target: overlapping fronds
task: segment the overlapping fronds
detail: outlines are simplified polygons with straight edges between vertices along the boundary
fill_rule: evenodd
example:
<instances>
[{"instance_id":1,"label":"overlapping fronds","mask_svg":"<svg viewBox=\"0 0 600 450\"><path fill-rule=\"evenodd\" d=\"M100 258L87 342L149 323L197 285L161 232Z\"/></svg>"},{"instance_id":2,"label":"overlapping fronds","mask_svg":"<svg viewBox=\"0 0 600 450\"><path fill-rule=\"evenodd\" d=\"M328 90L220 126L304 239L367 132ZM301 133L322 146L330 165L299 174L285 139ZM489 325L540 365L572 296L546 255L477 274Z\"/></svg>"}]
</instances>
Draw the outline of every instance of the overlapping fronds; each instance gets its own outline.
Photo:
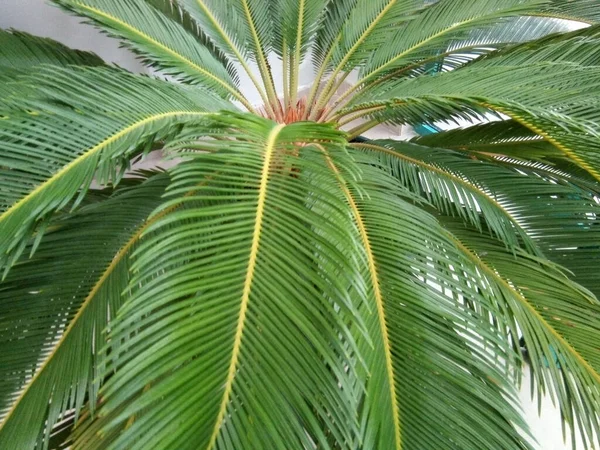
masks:
<instances>
[{"instance_id":1,"label":"overlapping fronds","mask_svg":"<svg viewBox=\"0 0 600 450\"><path fill-rule=\"evenodd\" d=\"M406 26L399 28L387 43L374 51L368 63L361 70L362 75L372 77L414 61L430 56L458 39L468 37L469 31L497 25L500 20L513 16L526 14L534 11L539 7L540 1L536 0L506 0L502 1L486 0L475 2L468 0L441 0L426 10Z\"/></svg>"},{"instance_id":2,"label":"overlapping fronds","mask_svg":"<svg viewBox=\"0 0 600 450\"><path fill-rule=\"evenodd\" d=\"M352 144L355 147L372 153L371 157L380 160L407 189L431 203L446 214L459 216L478 230L485 228L490 230L511 248L524 247L537 254L537 247L511 209L506 207L495 193L478 184L478 178L469 178L459 170L464 160L449 153L436 152L431 149L394 141L374 141L367 144Z\"/></svg>"},{"instance_id":3,"label":"overlapping fronds","mask_svg":"<svg viewBox=\"0 0 600 450\"><path fill-rule=\"evenodd\" d=\"M15 106L23 96L23 86L18 86L20 78L24 75L28 75L36 68L45 64L63 67L72 65L95 66L103 65L103 61L93 53L73 50L58 42L47 38L42 38L25 33L12 30L0 30L0 110L5 110ZM16 93L16 103L14 97Z\"/></svg>"},{"instance_id":4,"label":"overlapping fronds","mask_svg":"<svg viewBox=\"0 0 600 450\"><path fill-rule=\"evenodd\" d=\"M551 0L549 4L543 8L540 14L552 16L591 24L600 22L600 11L598 11L597 3L593 0L574 0L570 1L558 0Z\"/></svg>"},{"instance_id":5,"label":"overlapping fronds","mask_svg":"<svg viewBox=\"0 0 600 450\"><path fill-rule=\"evenodd\" d=\"M52 222L46 237L33 257L27 255L18 262L0 287L0 421L0 448L30 449L47 441L55 424L72 411L77 415L84 403L94 410L106 355L98 352L106 343L107 326L123 302L122 293L128 285L131 254L136 247L149 215L162 201L162 196L169 181L168 175L158 174L142 183L138 182L119 191L109 199L86 206L71 216Z\"/></svg>"},{"instance_id":6,"label":"overlapping fronds","mask_svg":"<svg viewBox=\"0 0 600 450\"><path fill-rule=\"evenodd\" d=\"M162 70L166 74L174 76L184 81L209 87L224 97L233 97L243 101L243 97L235 85L235 79L218 59L179 23L152 6L144 0L123 0L118 2L111 0L55 0L57 4L75 13L89 18L101 26L111 34L124 39L126 44L133 50L140 54L146 62Z\"/></svg>"},{"instance_id":7,"label":"overlapping fronds","mask_svg":"<svg viewBox=\"0 0 600 450\"><path fill-rule=\"evenodd\" d=\"M33 112L13 112L3 118L0 133L3 150L1 159L0 188L2 192L0 222L3 231L0 237L0 259L5 267L18 257L35 228L43 225L49 214L64 207L77 195L81 198L96 174L101 182L116 182L128 165L128 160L136 150L148 143L178 131L178 125L202 120L209 109L221 108L221 103L200 91L191 91L157 80L130 75L113 69L80 70L72 69L46 69L31 77L27 83L36 85L36 93L29 101L23 100L22 104L28 106Z\"/></svg>"},{"instance_id":8,"label":"overlapping fronds","mask_svg":"<svg viewBox=\"0 0 600 450\"><path fill-rule=\"evenodd\" d=\"M92 53L77 50L73 50L58 42L47 38L42 38L26 33L15 31L0 30L0 72L6 68L13 69L26 70L42 64L48 64L61 66L78 65L95 66L102 65L103 61L96 55Z\"/></svg>"},{"instance_id":9,"label":"overlapping fronds","mask_svg":"<svg viewBox=\"0 0 600 450\"><path fill-rule=\"evenodd\" d=\"M491 161L481 161L443 150L390 141L379 141L363 147L370 151L380 152L396 177L413 192L421 195L434 204L442 213L460 218L478 231L489 230L510 250L520 247L534 254L542 254L549 259L569 269L572 279L590 290L596 295L600 295L600 286L596 275L600 269L600 260L596 252L600 242L600 228L598 224L600 209L597 192L589 189L590 183L580 183L555 173L540 170L536 167L501 165Z\"/></svg>"},{"instance_id":10,"label":"overlapping fronds","mask_svg":"<svg viewBox=\"0 0 600 450\"><path fill-rule=\"evenodd\" d=\"M465 128L460 128L418 137L413 139L415 143L431 147L446 148L467 153L476 158L483 159L490 159L510 165L535 167L540 170L544 170L567 177L574 183L582 185L594 191L599 189L593 176L583 169L566 154L554 145L525 126L513 120L504 120L478 124Z\"/></svg>"},{"instance_id":11,"label":"overlapping fronds","mask_svg":"<svg viewBox=\"0 0 600 450\"><path fill-rule=\"evenodd\" d=\"M340 135L328 127L301 123L285 127L264 119L223 119L231 134L243 140L206 143L207 153L188 154L188 161L174 168L166 202L157 212L179 203L196 205L164 216L147 229L154 234L137 250L131 298L121 310L111 331L113 339L122 344L110 354L112 376L107 383L99 418L80 431L74 448L193 448L219 449L260 448L285 449L328 445L329 434L340 446L348 448L357 427L354 401L348 395L354 370L346 365L354 344L347 325L355 307L350 301L347 285L356 283L352 261L345 258L353 249L352 223L345 204L336 196L337 180L325 166L320 150L296 147L298 139L340 140ZM181 418L155 426L166 416ZM187 383L193 379L198 381L192 390Z\"/></svg>"},{"instance_id":12,"label":"overlapping fronds","mask_svg":"<svg viewBox=\"0 0 600 450\"><path fill-rule=\"evenodd\" d=\"M403 123L433 122L453 117L463 117L470 121L486 119L486 114L493 113L507 115L544 138L598 179L600 164L598 157L598 106L600 98L594 93L598 91L600 76L598 68L584 68L568 64L545 63L514 67L510 66L488 67L483 60L481 66L475 61L470 67L445 73L434 77L426 77L398 82L386 91L382 86L377 94L382 100L373 100L349 107L344 113L352 117L353 112L360 111L366 114L370 112L382 121L388 120Z\"/></svg>"},{"instance_id":13,"label":"overlapping fronds","mask_svg":"<svg viewBox=\"0 0 600 450\"><path fill-rule=\"evenodd\" d=\"M329 161L339 178L355 221L363 276L368 281L365 291L357 294L370 301L363 310L372 344L363 341L363 353L368 369L368 382L361 410L360 449L419 449L423 448L460 449L527 449L528 444L515 428L515 424L522 425L517 412L506 399L515 397L505 380L510 379L503 362L517 358L510 345L486 318L489 313L497 314L494 301L465 280L477 280L478 276L474 267L460 271L461 257L432 215L413 203L416 197L381 169L369 155L355 155L362 173L359 182ZM477 313L466 307L467 298L476 302L479 309ZM495 361L482 348L494 349Z\"/></svg>"},{"instance_id":14,"label":"overlapping fronds","mask_svg":"<svg viewBox=\"0 0 600 450\"><path fill-rule=\"evenodd\" d=\"M506 311L518 322L520 332L524 339L533 371L539 399L545 394L551 395L561 407L562 418L572 432L572 444L574 447L578 434L583 439L585 448L595 448L600 427L600 419L597 409L600 393L600 362L597 348L593 345L600 326L600 303L593 295L568 279L557 267L543 260L520 253L515 256L505 250L502 243L458 223L453 218L440 218L443 224L455 238L457 244L479 269L489 284L489 289L497 300L505 305Z\"/></svg>"},{"instance_id":15,"label":"overlapping fronds","mask_svg":"<svg viewBox=\"0 0 600 450\"><path fill-rule=\"evenodd\" d=\"M595 0L52 0L121 41L162 79L130 74L121 69L105 67L93 54L69 49L51 40L0 30L0 270L0 449L72 449L333 450L530 450L532 444L515 396L525 361L531 366L538 395L552 394L574 441L581 436L586 448L597 448L600 428L600 280L600 93L600 10ZM383 121L435 130L453 123L458 128L405 142L353 139ZM169 173L135 175L143 180L126 180L131 163L156 148L177 159ZM311 56L316 74L307 98L298 98L300 67ZM237 79L242 69L263 102L254 106ZM528 358L521 356L519 339L524 338ZM251 114L233 112L241 105Z\"/></svg>"}]
</instances>

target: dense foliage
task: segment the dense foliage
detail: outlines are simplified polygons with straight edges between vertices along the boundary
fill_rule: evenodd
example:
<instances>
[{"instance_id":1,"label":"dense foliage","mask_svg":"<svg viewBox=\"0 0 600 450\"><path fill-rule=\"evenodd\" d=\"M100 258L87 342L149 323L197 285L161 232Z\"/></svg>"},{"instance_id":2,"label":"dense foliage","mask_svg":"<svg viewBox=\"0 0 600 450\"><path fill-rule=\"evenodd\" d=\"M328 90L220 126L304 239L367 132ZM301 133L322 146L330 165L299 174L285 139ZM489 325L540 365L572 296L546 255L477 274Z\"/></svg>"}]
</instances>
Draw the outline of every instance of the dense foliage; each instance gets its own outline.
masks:
<instances>
[{"instance_id":1,"label":"dense foliage","mask_svg":"<svg viewBox=\"0 0 600 450\"><path fill-rule=\"evenodd\" d=\"M0 30L0 436L0 448L275 450L310 449L401 450L512 450L533 448L515 396L527 363L537 396L550 395L561 409L567 438L596 449L600 432L600 40L600 5L590 0L52 0L118 39L152 69L153 76L134 75L93 55L21 32ZM452 130L419 136L410 141L364 139L361 135L383 123L434 129L441 123L456 123ZM129 172L131 165L155 148L180 161L167 171ZM304 92L299 87L300 65L313 64L316 81ZM262 101L256 106L242 85L254 88Z\"/></svg>"}]
</instances>

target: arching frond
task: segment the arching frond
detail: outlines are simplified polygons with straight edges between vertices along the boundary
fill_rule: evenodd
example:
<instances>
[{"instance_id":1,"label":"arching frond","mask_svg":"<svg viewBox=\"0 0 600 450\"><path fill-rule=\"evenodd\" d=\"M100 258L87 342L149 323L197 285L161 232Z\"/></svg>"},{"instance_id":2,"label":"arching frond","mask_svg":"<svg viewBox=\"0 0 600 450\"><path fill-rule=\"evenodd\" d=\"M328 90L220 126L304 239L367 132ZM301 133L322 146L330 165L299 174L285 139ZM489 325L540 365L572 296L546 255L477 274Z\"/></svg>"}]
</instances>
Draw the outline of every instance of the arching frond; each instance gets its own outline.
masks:
<instances>
[{"instance_id":1,"label":"arching frond","mask_svg":"<svg viewBox=\"0 0 600 450\"><path fill-rule=\"evenodd\" d=\"M363 111L358 115L372 113L382 121L389 120L406 123L417 123L425 118L429 121L443 120L453 116L465 118L470 121L486 119L486 114L493 113L507 115L553 144L567 157L581 166L598 179L600 167L596 149L598 141L597 110L595 106L599 100L595 94L599 78L596 68L583 68L569 64L540 64L521 67L487 67L484 62L481 67L475 62L470 67L434 76L398 82L388 90L381 88L379 94L383 101L372 101L348 108L345 112L352 119L352 111Z\"/></svg>"},{"instance_id":2,"label":"arching frond","mask_svg":"<svg viewBox=\"0 0 600 450\"><path fill-rule=\"evenodd\" d=\"M336 197L337 181L324 164L321 153L313 149L296 147L298 140L340 140L340 135L327 126L301 123L283 126L261 119L235 117L221 121L243 140L207 143L207 148L216 152L186 154L190 160L174 168L166 204L159 211L175 203L199 202L205 205L167 214L147 230L155 234L137 252L131 298L122 309L112 330L113 340L123 343L110 356L115 374L107 383L99 418L80 430L75 448L93 449L110 447L222 449L311 447L316 444L328 448L326 432L346 449L356 431L355 405L349 395L353 370L345 364L354 344L347 328L353 307L346 291L347 282L354 283L352 261L345 259L354 246L347 206ZM155 422L166 416L183 418L157 427ZM189 379L199 380L194 391L187 388Z\"/></svg>"},{"instance_id":3,"label":"arching frond","mask_svg":"<svg viewBox=\"0 0 600 450\"><path fill-rule=\"evenodd\" d=\"M600 12L598 11L597 4L594 0L574 0L570 1L556 0L551 0L549 5L544 8L543 13L551 16L563 18L569 20L591 23L600 23Z\"/></svg>"},{"instance_id":4,"label":"arching frond","mask_svg":"<svg viewBox=\"0 0 600 450\"><path fill-rule=\"evenodd\" d=\"M159 174L142 183L138 182L118 192L107 200L89 205L72 215L52 222L46 237L33 257L20 259L0 288L0 447L29 449L48 440L54 425L75 410L75 417L86 402L93 410L102 380L99 376L107 356L97 352L106 342L106 328L123 302L122 293L128 285L130 258L145 227L146 218L159 203L169 180L168 176Z\"/></svg>"},{"instance_id":5,"label":"arching frond","mask_svg":"<svg viewBox=\"0 0 600 450\"><path fill-rule=\"evenodd\" d=\"M51 39L38 37L27 33L10 30L0 30L0 73L6 68L19 70L23 71L42 64L48 64L60 66L78 65L93 66L103 65L102 59L90 52L73 50L62 44Z\"/></svg>"},{"instance_id":6,"label":"arching frond","mask_svg":"<svg viewBox=\"0 0 600 450\"><path fill-rule=\"evenodd\" d=\"M522 253L510 254L503 248L503 244L470 229L450 218L440 218L447 229L452 232L456 243L479 269L489 284L489 288L498 301L504 303L508 314L512 315L518 323L526 344L540 398L545 394L551 395L560 405L563 419L572 432L573 446L578 435L582 437L585 447L592 448L600 430L599 416L596 411L600 393L600 363L598 351L591 343L600 327L600 304L596 298L563 275L558 268L547 262Z\"/></svg>"},{"instance_id":7,"label":"arching frond","mask_svg":"<svg viewBox=\"0 0 600 450\"><path fill-rule=\"evenodd\" d=\"M0 238L0 250L2 265L6 268L18 257L32 232L52 213L64 207L76 197L82 197L96 174L100 182L118 181L119 176L126 170L129 158L147 143L178 131L181 124L201 122L209 109L222 107L222 103L199 91L195 92L157 80L127 74L121 71L102 69L91 70L47 69L32 77L27 83L36 85L36 94L30 101L22 100L34 113L15 112L4 118L0 132L3 149L0 188L3 194L0 206L0 223L3 231Z\"/></svg>"},{"instance_id":8,"label":"arching frond","mask_svg":"<svg viewBox=\"0 0 600 450\"><path fill-rule=\"evenodd\" d=\"M535 167L498 165L495 161L481 161L439 149L415 146L410 144L386 141L382 143L374 142L369 149L388 156L381 159L392 169L392 174L413 192L420 194L430 201L443 213L461 218L469 225L480 230L489 230L498 237L507 248L513 250L521 248L536 254L542 253L549 259L567 268L573 280L600 296L600 286L596 275L600 267L600 259L595 256L595 251L600 244L600 228L597 223L600 213L597 192L588 188L589 183L580 184L558 174L539 170ZM394 152L378 148L376 144L383 145Z\"/></svg>"},{"instance_id":9,"label":"arching frond","mask_svg":"<svg viewBox=\"0 0 600 450\"><path fill-rule=\"evenodd\" d=\"M23 86L16 86L23 75L29 75L35 68L45 64L55 65L61 67L73 65L90 66L98 66L103 65L103 61L93 53L73 50L58 42L47 38L43 38L12 30L0 30L0 110L5 110L13 107L23 95ZM13 94L17 94L16 99Z\"/></svg>"},{"instance_id":10,"label":"arching frond","mask_svg":"<svg viewBox=\"0 0 600 450\"><path fill-rule=\"evenodd\" d=\"M199 45L197 39L178 23L150 5L144 0L121 0L117 2L113 0L52 0L61 6L81 16L88 17L105 29L111 34L123 39L130 48L140 54L146 62L163 70L165 74L172 75L184 81L209 87L213 89L224 97L232 97L243 102L243 96L235 87L235 78L231 77L226 68L207 48Z\"/></svg>"},{"instance_id":11,"label":"arching frond","mask_svg":"<svg viewBox=\"0 0 600 450\"><path fill-rule=\"evenodd\" d=\"M414 449L435 447L442 449L525 449L530 447L510 422L521 423L517 413L502 395L513 396L509 388L498 381L507 379L503 367L476 348L483 344L508 360L515 358L510 347L484 317L474 314L461 304L459 298L472 295L482 310L490 313L495 307L471 285L451 275L461 259L444 236L443 230L430 214L411 203L414 196L374 165L373 159L359 154L361 180L352 182L353 177L329 162L340 178L357 227L358 245L363 253L360 261L367 284L366 290L357 294L371 303L370 310L364 310L371 344L364 343L363 350L369 373L361 411L363 427L359 449ZM467 386L479 386L471 391Z\"/></svg>"},{"instance_id":12,"label":"arching frond","mask_svg":"<svg viewBox=\"0 0 600 450\"><path fill-rule=\"evenodd\" d=\"M390 169L392 174L399 180L403 186L449 215L459 216L478 229L488 228L510 248L519 248L523 246L534 253L538 252L537 246L530 238L516 214L494 192L479 184L479 179L465 174L460 170L465 161L451 154L440 153L432 149L395 141L373 141L365 144L353 144L354 147L373 153L371 157Z\"/></svg>"},{"instance_id":13,"label":"arching frond","mask_svg":"<svg viewBox=\"0 0 600 450\"><path fill-rule=\"evenodd\" d=\"M494 0L483 0L475 3L470 0L440 0L412 21L405 27L399 28L390 39L387 44L379 47L372 55L368 63L361 70L362 76L373 77L431 55L442 49L447 48L449 44L459 39L467 37L469 32L473 30L497 25L500 20L513 16L522 15L535 11L539 6L540 2L536 0L507 0L498 2Z\"/></svg>"},{"instance_id":14,"label":"arching frond","mask_svg":"<svg viewBox=\"0 0 600 450\"><path fill-rule=\"evenodd\" d=\"M568 177L573 183L583 185L590 189L597 190L596 179L574 162L557 147L525 126L513 120L504 120L478 124L465 128L459 128L447 131L414 138L412 142L431 147L446 148L470 154L474 157L482 159L492 159L510 164L530 166L534 165L539 169L545 168L550 172Z\"/></svg>"}]
</instances>

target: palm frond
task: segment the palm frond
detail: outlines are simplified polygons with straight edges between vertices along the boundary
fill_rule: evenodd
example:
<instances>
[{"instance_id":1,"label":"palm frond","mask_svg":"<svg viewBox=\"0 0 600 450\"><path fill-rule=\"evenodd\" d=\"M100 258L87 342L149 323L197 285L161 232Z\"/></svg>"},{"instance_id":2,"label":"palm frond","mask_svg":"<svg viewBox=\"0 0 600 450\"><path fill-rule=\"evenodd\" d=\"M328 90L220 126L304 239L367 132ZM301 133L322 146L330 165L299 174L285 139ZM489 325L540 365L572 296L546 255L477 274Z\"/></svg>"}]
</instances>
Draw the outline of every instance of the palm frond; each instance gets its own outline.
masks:
<instances>
[{"instance_id":1,"label":"palm frond","mask_svg":"<svg viewBox=\"0 0 600 450\"><path fill-rule=\"evenodd\" d=\"M539 170L535 167L519 166L507 166L490 161L482 161L440 149L421 147L405 143L385 141L372 143L370 148L388 156L380 158L391 168L393 175L412 191L430 200L442 214L453 215L463 220L470 226L480 231L489 230L510 250L523 249L533 254L542 255L569 270L571 278L600 297L600 286L596 275L600 269L600 261L594 254L600 246L600 228L597 223L600 212L597 190L590 190L587 183L582 185L558 174ZM384 145L383 150L374 144Z\"/></svg>"},{"instance_id":2,"label":"palm frond","mask_svg":"<svg viewBox=\"0 0 600 450\"><path fill-rule=\"evenodd\" d=\"M440 217L444 226L453 234L456 243L480 270L487 281L489 289L498 301L504 303L507 313L515 318L525 341L537 388L538 398L546 394L552 396L560 406L563 420L570 428L574 447L578 434L583 440L586 448L594 448L600 428L600 419L596 411L600 393L600 361L598 349L590 344L600 329L600 303L589 292L572 282L555 266L545 261L520 252L515 255L506 251L502 243L458 223L454 219Z\"/></svg>"},{"instance_id":3,"label":"palm frond","mask_svg":"<svg viewBox=\"0 0 600 450\"><path fill-rule=\"evenodd\" d=\"M271 15L274 29L273 40L273 51L283 58L283 64L289 64L289 84L290 104L295 106L299 80L299 69L304 57L307 52L322 18L327 0L270 0Z\"/></svg>"},{"instance_id":4,"label":"palm frond","mask_svg":"<svg viewBox=\"0 0 600 450\"><path fill-rule=\"evenodd\" d=\"M544 14L556 17L592 24L600 22L600 13L598 10L596 0L573 0L569 1L559 0L551 0L549 5L544 8L543 13Z\"/></svg>"},{"instance_id":5,"label":"palm frond","mask_svg":"<svg viewBox=\"0 0 600 450\"><path fill-rule=\"evenodd\" d=\"M195 36L202 46L206 47L223 65L227 67L234 80L236 75L231 64L228 61L223 52L219 49L205 32L200 28L198 24L188 12L179 4L179 0L144 0L149 4L160 11L163 14L181 25L186 31Z\"/></svg>"},{"instance_id":6,"label":"palm frond","mask_svg":"<svg viewBox=\"0 0 600 450\"><path fill-rule=\"evenodd\" d=\"M55 424L75 411L75 420L85 401L93 411L102 378L97 378L105 363L105 355L97 352L106 342L106 328L123 301L122 293L128 284L130 257L146 224L146 218L162 201L162 196L169 181L168 175L160 174L118 191L109 199L89 205L72 215L52 222L44 240L33 257L20 259L0 288L0 448L33 448L48 441Z\"/></svg>"},{"instance_id":7,"label":"palm frond","mask_svg":"<svg viewBox=\"0 0 600 450\"><path fill-rule=\"evenodd\" d=\"M93 53L89 52L71 49L52 39L39 37L26 33L13 30L0 30L0 72L6 68L24 71L43 64L49 64L59 66L79 65L90 66L98 66L104 64L101 58Z\"/></svg>"},{"instance_id":8,"label":"palm frond","mask_svg":"<svg viewBox=\"0 0 600 450\"><path fill-rule=\"evenodd\" d=\"M480 183L479 178L468 176L459 169L468 162L451 154L436 152L432 149L395 141L372 141L367 144L353 144L353 147L374 153L372 157L377 158L384 167L388 167L394 177L398 179L403 186L433 205L439 210L449 215L456 215L479 230L488 229L510 248L526 248L534 253L539 251L527 232L515 211L508 207L496 193Z\"/></svg>"},{"instance_id":9,"label":"palm frond","mask_svg":"<svg viewBox=\"0 0 600 450\"><path fill-rule=\"evenodd\" d=\"M234 98L244 103L244 98L235 85L236 79L231 76L226 67L207 48L200 45L197 39L178 23L143 0L52 0L62 7L78 15L90 18L110 34L123 39L126 45L141 56L149 65L162 69L163 73L174 76L183 81L208 87L226 98Z\"/></svg>"},{"instance_id":10,"label":"palm frond","mask_svg":"<svg viewBox=\"0 0 600 450\"><path fill-rule=\"evenodd\" d=\"M568 33L555 34L530 42L514 46L503 51L492 53L486 58L478 61L478 65L493 66L497 65L512 66L520 66L546 62L561 63L571 63L583 66L598 66L600 62L600 50L598 49L600 41L600 25L595 25Z\"/></svg>"},{"instance_id":11,"label":"palm frond","mask_svg":"<svg viewBox=\"0 0 600 450\"><path fill-rule=\"evenodd\" d=\"M224 102L199 91L193 91L157 80L132 75L113 69L52 69L48 68L31 77L27 83L36 86L36 92L32 99L22 99L21 106L27 107L35 113L10 112L2 122L0 134L3 145L3 154L1 158L0 187L2 193L0 221L3 231L0 240L1 265L6 269L20 255L27 240L37 226L43 225L50 214L66 206L76 197L81 199L95 176L101 183L116 182L128 166L128 159L147 144L178 131L181 125L203 120L209 109L221 109Z\"/></svg>"},{"instance_id":12,"label":"palm frond","mask_svg":"<svg viewBox=\"0 0 600 450\"><path fill-rule=\"evenodd\" d=\"M363 354L369 373L361 411L361 431L359 449L414 449L434 447L444 449L525 449L530 448L513 424L526 428L506 397L515 398L511 388L499 380L508 380L503 366L476 348L479 344L493 349L496 356L503 355L506 361L516 358L510 347L487 320L460 304L459 298L471 295L483 311L494 311L494 306L471 285L451 276L461 259L434 218L420 207L413 204L414 196L392 178L385 175L371 155L356 155L361 171L360 179L329 162L338 175L356 223L357 237L362 254L360 261L368 287L358 293L359 298L367 298L370 305L363 310L371 343L363 341Z\"/></svg>"},{"instance_id":13,"label":"palm frond","mask_svg":"<svg viewBox=\"0 0 600 450\"><path fill-rule=\"evenodd\" d=\"M225 116L218 120L241 140L205 143L208 153L185 153L189 159L171 171L173 180L163 210L174 203L199 204L180 212L170 212L147 230L156 234L137 250L131 298L120 312L110 336L122 345L110 353L112 378L107 383L99 416L78 432L75 448L95 449L111 447L144 448L265 448L280 449L328 446L325 429L342 445L350 442L356 430L355 405L349 396L352 371L345 363L353 345L347 325L353 307L345 289L353 274L352 261L345 258L354 246L347 206L336 198L337 180L326 168L320 151L297 147L295 143L315 139L339 143L342 136L328 126L302 123L285 126L250 116ZM155 422L166 416L182 418L157 427ZM187 386L190 379L202 380L192 392Z\"/></svg>"},{"instance_id":14,"label":"palm frond","mask_svg":"<svg viewBox=\"0 0 600 450\"><path fill-rule=\"evenodd\" d=\"M571 182L593 190L597 190L596 179L570 159L554 145L528 128L513 120L503 120L483 123L464 128L459 128L451 130L413 138L412 142L431 147L446 148L457 151L465 152L473 157L481 159L492 159L496 161L517 166L529 166L569 178Z\"/></svg>"},{"instance_id":15,"label":"palm frond","mask_svg":"<svg viewBox=\"0 0 600 450\"><path fill-rule=\"evenodd\" d=\"M480 33L487 28L495 26L504 19L536 11L541 2L537 0L507 0L499 2L494 0L483 0L475 3L470 0L440 0L408 23L406 27L398 28L385 45L379 47L372 54L368 62L361 70L362 80L371 78L438 53L442 49L448 48L452 42L469 37L469 33L478 29Z\"/></svg>"},{"instance_id":16,"label":"palm frond","mask_svg":"<svg viewBox=\"0 0 600 450\"><path fill-rule=\"evenodd\" d=\"M364 115L373 114L379 122L388 120L403 123L433 122L452 118L463 118L470 122L487 120L487 114L507 115L557 147L562 153L598 179L600 163L597 152L599 131L596 105L600 99L595 95L600 78L596 67L585 68L569 64L547 63L516 67L511 66L487 67L483 60L481 67L477 61L466 68L431 77L422 77L381 87L375 98L380 97L382 101L374 100L350 107L341 113L349 116L343 123Z\"/></svg>"},{"instance_id":17,"label":"palm frond","mask_svg":"<svg viewBox=\"0 0 600 450\"><path fill-rule=\"evenodd\" d=\"M92 66L99 66L105 64L98 56L92 53L71 49L58 42L51 39L34 36L30 34L11 30L0 30L0 110L5 110L14 106L13 94L18 93L21 97L23 86L17 87L20 78L31 73L31 71L40 66L46 64L62 67L73 65Z\"/></svg>"}]
</instances>

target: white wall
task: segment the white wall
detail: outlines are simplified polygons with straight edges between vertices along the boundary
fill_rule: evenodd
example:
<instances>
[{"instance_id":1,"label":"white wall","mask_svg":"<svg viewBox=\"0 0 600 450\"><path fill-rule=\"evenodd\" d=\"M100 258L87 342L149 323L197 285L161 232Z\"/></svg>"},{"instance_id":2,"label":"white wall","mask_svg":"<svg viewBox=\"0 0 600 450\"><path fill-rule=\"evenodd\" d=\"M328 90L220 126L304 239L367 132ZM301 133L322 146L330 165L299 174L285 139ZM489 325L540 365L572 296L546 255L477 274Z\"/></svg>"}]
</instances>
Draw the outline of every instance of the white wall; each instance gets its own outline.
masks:
<instances>
[{"instance_id":1,"label":"white wall","mask_svg":"<svg viewBox=\"0 0 600 450\"><path fill-rule=\"evenodd\" d=\"M93 51L106 60L133 71L144 71L143 67L138 63L130 52L119 47L118 41L104 36L92 27L80 23L81 19L68 15L57 8L46 4L44 0L0 0L0 28L13 28L58 40L74 48ZM563 444L562 439L559 413L548 399L544 399L541 419L537 413L537 404L530 400L528 375L526 375L520 397L527 419L539 444L539 450L567 450L571 447ZM300 85L309 84L312 80L312 68L308 62L303 65L300 76ZM397 136L397 130L382 128L370 132L371 137L387 137L389 132ZM276 81L281 79L280 64L272 64ZM246 91L245 87L251 87L247 78L242 78L242 90ZM248 98L252 102L258 104L260 100L257 94ZM148 166L156 163L152 161L147 161ZM254 92L253 88L247 91ZM582 445L577 448L583 449Z\"/></svg>"}]
</instances>

